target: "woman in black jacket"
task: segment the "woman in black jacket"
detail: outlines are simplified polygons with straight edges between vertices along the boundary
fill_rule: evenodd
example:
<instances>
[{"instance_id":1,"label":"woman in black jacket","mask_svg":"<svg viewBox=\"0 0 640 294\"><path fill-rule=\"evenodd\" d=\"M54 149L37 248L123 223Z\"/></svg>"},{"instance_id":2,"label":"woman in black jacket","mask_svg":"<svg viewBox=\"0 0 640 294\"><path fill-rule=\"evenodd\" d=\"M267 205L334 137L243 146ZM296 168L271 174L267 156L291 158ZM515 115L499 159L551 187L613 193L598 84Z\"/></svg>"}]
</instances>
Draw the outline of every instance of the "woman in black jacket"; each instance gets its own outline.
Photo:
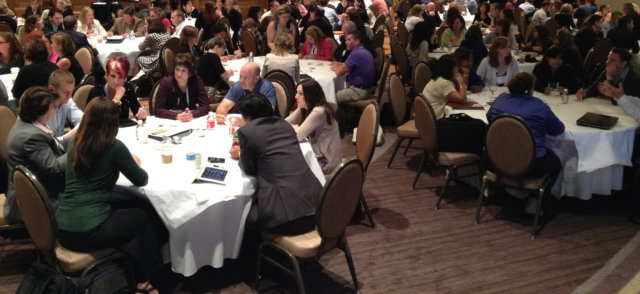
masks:
<instances>
[{"instance_id":1,"label":"woman in black jacket","mask_svg":"<svg viewBox=\"0 0 640 294\"><path fill-rule=\"evenodd\" d=\"M559 47L551 47L546 53L542 61L535 66L533 73L536 77L535 90L539 92L543 92L548 96L553 90L557 90L559 93L563 93L564 88L568 90L570 94L574 94L580 86L578 77L574 74L571 66L563 62L562 51Z\"/></svg>"}]
</instances>

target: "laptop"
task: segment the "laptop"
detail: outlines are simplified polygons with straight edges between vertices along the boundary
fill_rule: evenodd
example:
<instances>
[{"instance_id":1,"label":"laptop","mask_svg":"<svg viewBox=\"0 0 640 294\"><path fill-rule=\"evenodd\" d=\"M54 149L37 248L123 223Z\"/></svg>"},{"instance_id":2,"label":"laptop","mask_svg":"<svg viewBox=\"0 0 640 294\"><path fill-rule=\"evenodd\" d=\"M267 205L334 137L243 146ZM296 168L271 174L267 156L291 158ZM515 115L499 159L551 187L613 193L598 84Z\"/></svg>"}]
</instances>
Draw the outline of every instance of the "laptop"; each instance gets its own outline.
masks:
<instances>
[{"instance_id":1,"label":"laptop","mask_svg":"<svg viewBox=\"0 0 640 294\"><path fill-rule=\"evenodd\" d=\"M228 171L220 166L214 165L207 165L202 168L198 174L196 178L197 181L202 182L209 183L213 183L225 185L226 178Z\"/></svg>"},{"instance_id":2,"label":"laptop","mask_svg":"<svg viewBox=\"0 0 640 294\"><path fill-rule=\"evenodd\" d=\"M588 112L576 121L579 126L584 126L608 130L612 128L618 121L618 117L616 117L600 114Z\"/></svg>"}]
</instances>

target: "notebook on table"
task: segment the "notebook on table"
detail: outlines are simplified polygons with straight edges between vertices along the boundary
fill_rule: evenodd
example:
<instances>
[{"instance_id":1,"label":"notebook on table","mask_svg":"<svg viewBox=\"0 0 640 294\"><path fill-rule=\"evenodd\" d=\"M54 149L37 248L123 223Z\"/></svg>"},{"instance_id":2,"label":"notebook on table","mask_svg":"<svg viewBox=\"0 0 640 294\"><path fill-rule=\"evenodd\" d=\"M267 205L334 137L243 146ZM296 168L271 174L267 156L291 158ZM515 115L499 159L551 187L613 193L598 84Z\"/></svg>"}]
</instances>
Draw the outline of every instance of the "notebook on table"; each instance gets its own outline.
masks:
<instances>
[{"instance_id":1,"label":"notebook on table","mask_svg":"<svg viewBox=\"0 0 640 294\"><path fill-rule=\"evenodd\" d=\"M468 109L477 109L482 110L485 108L477 102L471 99L467 99L467 103L448 102L447 105L451 106L454 109L463 109L461 110Z\"/></svg>"},{"instance_id":2,"label":"notebook on table","mask_svg":"<svg viewBox=\"0 0 640 294\"><path fill-rule=\"evenodd\" d=\"M110 36L112 37L107 37L106 42L106 43L115 44L122 43L124 41L124 37L120 36Z\"/></svg>"},{"instance_id":3,"label":"notebook on table","mask_svg":"<svg viewBox=\"0 0 640 294\"><path fill-rule=\"evenodd\" d=\"M584 126L607 130L612 128L618 121L618 117L616 117L590 112L588 112L577 120L577 125Z\"/></svg>"}]
</instances>

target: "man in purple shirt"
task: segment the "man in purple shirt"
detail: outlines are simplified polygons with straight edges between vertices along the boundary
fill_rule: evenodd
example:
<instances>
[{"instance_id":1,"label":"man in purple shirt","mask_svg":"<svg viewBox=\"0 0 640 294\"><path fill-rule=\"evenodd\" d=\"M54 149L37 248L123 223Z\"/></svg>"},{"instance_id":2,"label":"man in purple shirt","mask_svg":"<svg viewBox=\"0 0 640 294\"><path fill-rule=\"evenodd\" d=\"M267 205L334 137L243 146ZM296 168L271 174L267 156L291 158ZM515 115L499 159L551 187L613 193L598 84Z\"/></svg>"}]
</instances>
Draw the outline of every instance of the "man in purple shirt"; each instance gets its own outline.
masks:
<instances>
[{"instance_id":1,"label":"man in purple shirt","mask_svg":"<svg viewBox=\"0 0 640 294\"><path fill-rule=\"evenodd\" d=\"M347 88L340 90L336 94L338 104L356 100L368 99L371 94L371 89L375 82L375 68L374 59L371 53L361 45L360 40L364 37L360 32L356 31L347 35L346 40L347 50L352 51L344 63L335 62L331 64L331 67L338 77L347 74Z\"/></svg>"}]
</instances>

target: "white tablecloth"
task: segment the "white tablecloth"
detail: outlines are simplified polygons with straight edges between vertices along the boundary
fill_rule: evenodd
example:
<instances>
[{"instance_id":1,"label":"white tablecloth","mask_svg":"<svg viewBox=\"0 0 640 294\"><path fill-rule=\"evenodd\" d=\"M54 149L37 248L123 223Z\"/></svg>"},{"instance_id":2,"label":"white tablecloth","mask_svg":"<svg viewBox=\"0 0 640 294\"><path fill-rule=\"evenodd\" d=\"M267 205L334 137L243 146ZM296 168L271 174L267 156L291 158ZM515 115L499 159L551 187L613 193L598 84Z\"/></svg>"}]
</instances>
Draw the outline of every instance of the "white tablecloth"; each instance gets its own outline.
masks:
<instances>
[{"instance_id":1,"label":"white tablecloth","mask_svg":"<svg viewBox=\"0 0 640 294\"><path fill-rule=\"evenodd\" d=\"M106 64L109 58L118 56L123 55L127 57L130 63L130 74L132 74L137 57L140 55L139 44L142 43L145 37L138 37L133 40L126 39L121 43L113 44L115 43L106 43L105 39L101 43L97 43L96 48L98 52L97 58L103 68L106 68Z\"/></svg>"},{"instance_id":2,"label":"white tablecloth","mask_svg":"<svg viewBox=\"0 0 640 294\"><path fill-rule=\"evenodd\" d=\"M575 197L585 200L590 199L593 194L610 195L612 190L618 190L622 189L623 166L631 166L631 158L635 132L639 124L619 107L613 105L607 100L595 98L590 98L580 102L572 95L568 104L562 104L559 94L553 92L550 96L536 92L535 96L546 102L565 125L565 133L556 137L548 137L547 144L563 162L563 169L559 179L551 190L553 194L559 196L563 195ZM603 130L576 125L576 121L587 112L593 112L618 117L620 121L610 130ZM464 112L475 118L481 119L486 122L486 111L490 108L486 104L489 99L490 93L486 87L480 94L468 94L468 98L476 101L485 106L485 110L454 110L453 112ZM504 88L497 88L495 96L508 90Z\"/></svg>"},{"instance_id":3,"label":"white tablecloth","mask_svg":"<svg viewBox=\"0 0 640 294\"><path fill-rule=\"evenodd\" d=\"M159 151L160 143L150 139L146 145L136 142L135 127L120 128L117 138L125 143L131 152L139 156L143 167L149 174L149 181L146 187L133 187L124 176L119 176L118 185L128 186L146 195L165 224L170 234L169 242L172 268L175 272L188 276L195 274L199 268L208 265L218 268L222 266L225 258L237 258L244 231L245 220L251 205L251 195L254 194L257 182L255 178L244 175L238 165L238 161L230 159L228 151L231 145L231 139L226 126L220 125L211 131L203 130L207 120L203 117L188 123L150 117L147 121L150 130L158 130L161 123L164 128L172 126L183 126L197 129L190 135L183 138L181 145L173 145L173 164L162 164ZM197 172L186 160L186 152L201 153L203 165L210 156L225 158L227 163L219 164L229 170L226 185L210 184L192 184ZM323 185L325 180L309 143L301 143L301 148L308 164Z\"/></svg>"},{"instance_id":4,"label":"white tablecloth","mask_svg":"<svg viewBox=\"0 0 640 294\"><path fill-rule=\"evenodd\" d=\"M0 82L2 82L6 89L8 98L9 101L14 100L14 98L12 92L13 85L15 77L13 74L9 73L10 74L4 74L0 75Z\"/></svg>"},{"instance_id":5,"label":"white tablecloth","mask_svg":"<svg viewBox=\"0 0 640 294\"><path fill-rule=\"evenodd\" d=\"M345 82L345 76L338 76L331 70L329 61L310 60L302 59L300 61L300 73L309 75L312 78L319 83L323 90L327 101L333 104L337 104L336 95L337 91L344 88ZM229 61L223 64L226 69L231 69L234 71L234 75L230 77L230 81L237 82L239 78L239 72L242 66L247 63L247 58L242 58ZM258 64L261 69L265 58L264 56L254 57L254 62Z\"/></svg>"},{"instance_id":6,"label":"white tablecloth","mask_svg":"<svg viewBox=\"0 0 640 294\"><path fill-rule=\"evenodd\" d=\"M438 59L444 55L449 54L453 54L458 47L453 47L449 52L447 48L436 48L433 52L429 52L428 55L429 57ZM522 62L518 62L518 71L523 71L530 72L532 73L536 63ZM520 59L520 55L516 55L514 51L512 51L512 58L517 61L521 60ZM537 56L536 58L539 62L542 58L542 56Z\"/></svg>"}]
</instances>

